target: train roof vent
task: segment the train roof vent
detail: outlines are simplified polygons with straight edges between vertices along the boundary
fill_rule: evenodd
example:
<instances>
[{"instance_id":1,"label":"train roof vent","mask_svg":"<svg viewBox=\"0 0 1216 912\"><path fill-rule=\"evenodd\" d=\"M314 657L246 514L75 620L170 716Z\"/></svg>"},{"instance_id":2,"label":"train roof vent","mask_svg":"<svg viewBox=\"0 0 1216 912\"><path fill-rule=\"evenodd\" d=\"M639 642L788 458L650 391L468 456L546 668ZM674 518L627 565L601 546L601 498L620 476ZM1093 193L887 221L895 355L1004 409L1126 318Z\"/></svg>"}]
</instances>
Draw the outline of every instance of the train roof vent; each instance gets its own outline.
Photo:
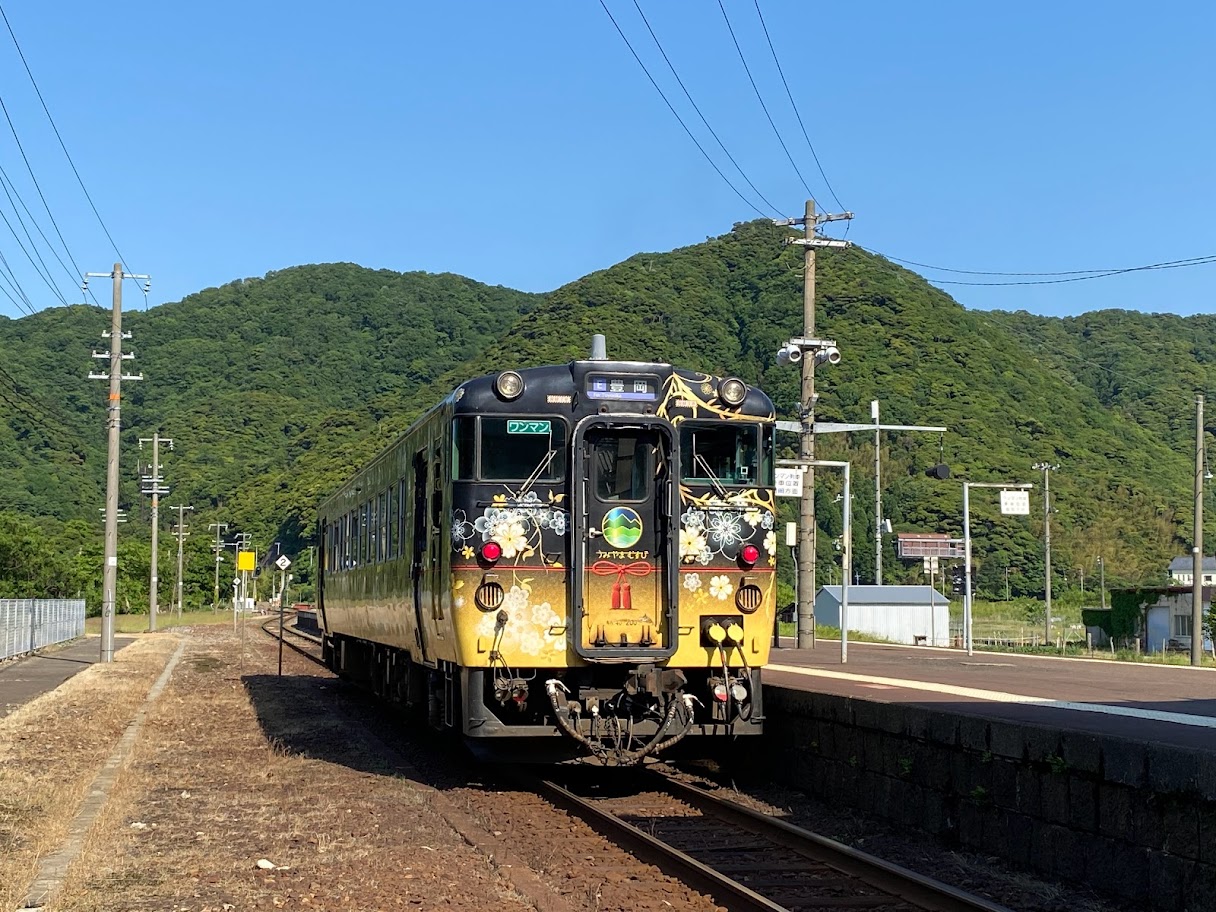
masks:
<instances>
[{"instance_id":1,"label":"train roof vent","mask_svg":"<svg viewBox=\"0 0 1216 912\"><path fill-rule=\"evenodd\" d=\"M592 337L590 360L607 360L606 349L606 337L602 334L594 334Z\"/></svg>"}]
</instances>

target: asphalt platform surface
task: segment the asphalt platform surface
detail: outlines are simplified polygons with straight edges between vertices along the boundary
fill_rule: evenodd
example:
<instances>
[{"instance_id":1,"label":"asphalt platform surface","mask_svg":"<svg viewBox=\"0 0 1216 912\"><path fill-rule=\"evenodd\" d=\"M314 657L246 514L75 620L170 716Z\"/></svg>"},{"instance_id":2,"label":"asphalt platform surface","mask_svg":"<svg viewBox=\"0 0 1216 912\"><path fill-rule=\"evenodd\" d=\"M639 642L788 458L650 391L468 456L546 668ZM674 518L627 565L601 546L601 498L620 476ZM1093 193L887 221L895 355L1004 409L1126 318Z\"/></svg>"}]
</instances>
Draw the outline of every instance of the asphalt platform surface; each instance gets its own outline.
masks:
<instances>
[{"instance_id":1,"label":"asphalt platform surface","mask_svg":"<svg viewBox=\"0 0 1216 912\"><path fill-rule=\"evenodd\" d=\"M0 718L6 716L21 706L44 693L51 691L77 673L100 659L100 637L86 636L67 645L47 647L38 653L13 660L0 666ZM133 637L115 637L115 652L132 642Z\"/></svg>"},{"instance_id":2,"label":"asphalt platform surface","mask_svg":"<svg viewBox=\"0 0 1216 912\"><path fill-rule=\"evenodd\" d=\"M887 703L902 703L964 714L1071 730L1114 735L1216 753L1216 669L1157 664L976 652L971 656L958 649L894 646L849 642L844 665L839 640L820 640L815 649L773 648L762 678L768 685ZM794 644L792 638L781 638L783 646Z\"/></svg>"}]
</instances>

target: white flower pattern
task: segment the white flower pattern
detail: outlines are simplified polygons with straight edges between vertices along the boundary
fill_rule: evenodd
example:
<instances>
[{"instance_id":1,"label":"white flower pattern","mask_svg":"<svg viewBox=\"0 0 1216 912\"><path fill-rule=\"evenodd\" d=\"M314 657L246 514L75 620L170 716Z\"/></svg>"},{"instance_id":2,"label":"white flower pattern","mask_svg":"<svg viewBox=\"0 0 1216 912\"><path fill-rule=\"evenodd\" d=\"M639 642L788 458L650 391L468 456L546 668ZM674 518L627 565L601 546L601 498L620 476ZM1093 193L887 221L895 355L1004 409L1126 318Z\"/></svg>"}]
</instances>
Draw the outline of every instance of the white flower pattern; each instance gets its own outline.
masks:
<instances>
[{"instance_id":1,"label":"white flower pattern","mask_svg":"<svg viewBox=\"0 0 1216 912\"><path fill-rule=\"evenodd\" d=\"M698 573L689 573L684 575L683 588L692 593L694 593L701 589L702 585L702 581Z\"/></svg>"},{"instance_id":2,"label":"white flower pattern","mask_svg":"<svg viewBox=\"0 0 1216 912\"><path fill-rule=\"evenodd\" d=\"M711 596L720 600L725 600L733 593L733 586L728 576L724 575L711 577L709 591Z\"/></svg>"}]
</instances>

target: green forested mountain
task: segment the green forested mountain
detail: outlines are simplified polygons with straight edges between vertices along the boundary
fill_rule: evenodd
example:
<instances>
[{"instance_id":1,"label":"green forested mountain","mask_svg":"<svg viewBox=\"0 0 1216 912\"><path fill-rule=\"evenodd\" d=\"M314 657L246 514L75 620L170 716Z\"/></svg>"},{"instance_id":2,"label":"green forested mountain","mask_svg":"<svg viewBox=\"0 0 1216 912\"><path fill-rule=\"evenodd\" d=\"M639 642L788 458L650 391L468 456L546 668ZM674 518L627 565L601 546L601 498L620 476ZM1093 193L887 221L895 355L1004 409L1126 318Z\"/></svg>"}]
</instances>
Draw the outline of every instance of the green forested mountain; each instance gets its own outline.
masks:
<instances>
[{"instance_id":1,"label":"green forested mountain","mask_svg":"<svg viewBox=\"0 0 1216 912\"><path fill-rule=\"evenodd\" d=\"M785 416L795 414L798 370L774 364L775 349L801 328L801 250L782 246L783 229L749 222L718 238L668 253L642 254L544 295L530 295L453 276L367 270L347 263L298 267L200 292L180 302L125 314L143 383L124 384L123 502L132 521L123 527L122 591L134 607L146 602L148 506L138 490L139 439L158 429L177 444L161 461L172 492L163 503L191 503L191 599L209 602L212 570L205 523L223 521L253 533L263 550L277 539L292 554L307 547L316 502L459 380L486 371L583 357L593 332L605 332L612 357L661 360L739 376L768 390ZM1110 580L1157 578L1170 556L1187 550L1195 390L1207 389L1216 359L1212 317L1179 318L1110 311L1064 320L966 310L917 275L853 248L819 254L817 332L838 341L845 360L818 373L822 420L865 422L871 398L881 399L884 422L949 425L943 441L912 434L887 434L884 444L884 512L899 530L961 531L961 484L928 480L920 470L943 458L959 479L1041 481L1031 464L1045 459L1062 466L1053 476L1053 555L1062 586L1104 557ZM52 584L21 569L37 542L44 566L68 554L61 590L94 592L99 575L105 455L104 384L84 379L110 319L107 310L77 305L6 322L0 341L0 400L7 406L0 444L0 594L31 594ZM1032 519L1000 517L993 498L975 497L972 509L981 588L1003 589L1006 565L1015 591L1034 593L1042 587L1042 500L1036 492ZM855 566L864 581L873 574L873 434L819 438L821 454L855 461ZM821 560L829 565L840 523L836 478L828 476L820 492ZM892 550L883 562L889 579L902 572Z\"/></svg>"}]
</instances>

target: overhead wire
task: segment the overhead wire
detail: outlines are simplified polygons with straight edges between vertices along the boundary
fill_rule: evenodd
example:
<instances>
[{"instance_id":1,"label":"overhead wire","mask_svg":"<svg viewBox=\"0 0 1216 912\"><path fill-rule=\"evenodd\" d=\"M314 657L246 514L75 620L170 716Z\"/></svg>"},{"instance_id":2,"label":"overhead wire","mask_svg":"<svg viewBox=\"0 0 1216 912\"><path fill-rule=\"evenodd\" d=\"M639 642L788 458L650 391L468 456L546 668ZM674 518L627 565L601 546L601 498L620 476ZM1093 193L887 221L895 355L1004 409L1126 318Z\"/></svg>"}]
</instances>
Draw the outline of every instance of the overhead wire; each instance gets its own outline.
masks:
<instances>
[{"instance_id":1,"label":"overhead wire","mask_svg":"<svg viewBox=\"0 0 1216 912\"><path fill-rule=\"evenodd\" d=\"M739 198L762 218L767 217L764 212L745 196L725 174L709 155L672 104L654 78L615 19L604 0L600 0L601 5L630 52L668 108L705 159L713 169Z\"/></svg>"},{"instance_id":2,"label":"overhead wire","mask_svg":"<svg viewBox=\"0 0 1216 912\"><path fill-rule=\"evenodd\" d=\"M838 208L843 211L845 208L833 188L826 174L812 143L782 68L761 10L759 0L754 0L755 8L771 53L792 108L795 114L805 140L821 176L827 188Z\"/></svg>"},{"instance_id":3,"label":"overhead wire","mask_svg":"<svg viewBox=\"0 0 1216 912\"><path fill-rule=\"evenodd\" d=\"M989 287L1000 287L1063 284L1110 277L1138 272L1191 267L1216 264L1216 254L1173 261L1168 261L1100 271L1074 271L1066 274L1066 277L987 282L983 281L950 280L925 277L934 284Z\"/></svg>"},{"instance_id":4,"label":"overhead wire","mask_svg":"<svg viewBox=\"0 0 1216 912\"><path fill-rule=\"evenodd\" d=\"M46 236L26 204L17 190L17 185L12 183L12 179L4 168L0 167L0 187L4 188L5 196L9 199L9 203L12 208L12 214L16 216L18 224L29 242L29 248L33 250L35 256L43 269L40 273L46 282L50 284L55 295L63 304L67 304L67 298L63 298L63 293L51 277L51 267L47 266L37 242L34 240L34 236L29 234L29 227L21 216L21 212L16 205L21 202L21 208L25 210L38 233L54 255L58 256L54 248L50 247L50 241L46 241ZM17 203L13 201L13 197L17 197ZM63 265L62 258L59 265Z\"/></svg>"},{"instance_id":5,"label":"overhead wire","mask_svg":"<svg viewBox=\"0 0 1216 912\"><path fill-rule=\"evenodd\" d=\"M76 262L51 210L29 160L7 107L0 95L0 108L4 115L31 180L63 248L76 271L69 270L39 227L39 232L60 263L75 282L82 275L82 271ZM33 221L33 216L26 207L27 212Z\"/></svg>"},{"instance_id":6,"label":"overhead wire","mask_svg":"<svg viewBox=\"0 0 1216 912\"><path fill-rule=\"evenodd\" d=\"M731 37L749 81L765 115L790 163L809 197L818 204L814 194L803 176L779 131L772 117L755 81L734 31L722 0L718 0L718 4Z\"/></svg>"},{"instance_id":7,"label":"overhead wire","mask_svg":"<svg viewBox=\"0 0 1216 912\"><path fill-rule=\"evenodd\" d=\"M130 268L125 257L121 253L112 235L101 216L69 152L42 94L13 29L1 4L0 6L0 18L2 18L46 116L83 193L104 233L121 263Z\"/></svg>"},{"instance_id":8,"label":"overhead wire","mask_svg":"<svg viewBox=\"0 0 1216 912\"><path fill-rule=\"evenodd\" d=\"M66 300L56 285L51 280L48 275L43 273L35 261L33 256L27 251L18 234L7 217L1 209L0 211L0 218L10 230L19 247L25 255L36 272L52 292L62 303L66 305ZM4 191L6 195L9 195L7 181L0 180L0 186ZM17 213L14 205L14 211L17 215L18 221L21 222L19 213ZM10 205L13 199L9 196ZM37 254L40 261L41 255ZM42 267L45 268L45 262ZM24 230L23 222L22 226Z\"/></svg>"},{"instance_id":9,"label":"overhead wire","mask_svg":"<svg viewBox=\"0 0 1216 912\"><path fill-rule=\"evenodd\" d=\"M49 239L17 188L15 183L4 168L0 165L0 180L7 182L7 188L15 198L51 254L67 274L74 284L77 280L77 274L65 262ZM16 212L18 218L21 222L22 227L33 248L37 251L37 244L30 235L24 221L20 219L20 213ZM48 275L52 272L39 253L39 259L47 270ZM4 103L0 99L0 107Z\"/></svg>"},{"instance_id":10,"label":"overhead wire","mask_svg":"<svg viewBox=\"0 0 1216 912\"><path fill-rule=\"evenodd\" d=\"M24 290L8 262L2 251L0 251L0 277L4 277L10 284L14 291L23 301L22 309L25 309L28 314L32 315L35 311L27 293Z\"/></svg>"},{"instance_id":11,"label":"overhead wire","mask_svg":"<svg viewBox=\"0 0 1216 912\"><path fill-rule=\"evenodd\" d=\"M684 94L703 124L727 157L755 194L777 215L781 214L780 208L771 203L757 187L732 155L711 125L693 98L662 45L640 5L639 0L633 0L634 5L660 53Z\"/></svg>"}]
</instances>

